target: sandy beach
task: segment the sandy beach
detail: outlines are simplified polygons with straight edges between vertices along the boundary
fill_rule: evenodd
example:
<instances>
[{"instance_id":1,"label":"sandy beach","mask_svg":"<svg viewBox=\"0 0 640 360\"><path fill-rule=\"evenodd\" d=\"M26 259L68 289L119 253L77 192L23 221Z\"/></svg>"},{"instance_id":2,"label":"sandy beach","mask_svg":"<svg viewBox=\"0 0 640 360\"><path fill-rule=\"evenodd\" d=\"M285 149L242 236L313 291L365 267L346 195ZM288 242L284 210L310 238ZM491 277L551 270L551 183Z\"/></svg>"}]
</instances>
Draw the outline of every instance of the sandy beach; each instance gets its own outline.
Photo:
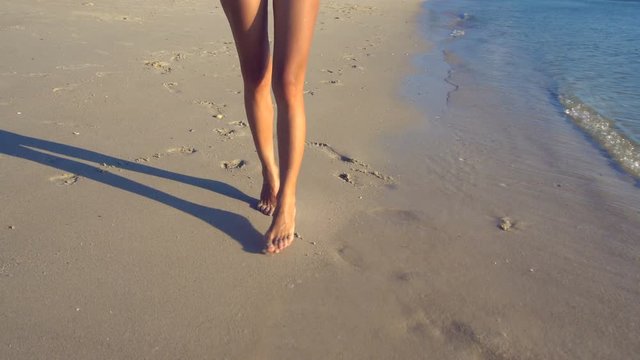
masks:
<instances>
[{"instance_id":1,"label":"sandy beach","mask_svg":"<svg viewBox=\"0 0 640 360\"><path fill-rule=\"evenodd\" d=\"M550 137L535 137L535 124L513 116L481 86L452 87L465 81L427 58L434 51L418 30L423 23L421 0L322 1L305 89L309 133L298 192L297 238L292 246L274 257L262 254L262 236L271 220L254 209L263 180L244 112L239 64L226 19L217 1L29 1L3 2L0 17L0 320L0 359L633 359L640 351L640 198L637 182L617 169L570 124L559 124ZM476 122L474 108L491 113L487 121Z\"/></svg>"}]
</instances>

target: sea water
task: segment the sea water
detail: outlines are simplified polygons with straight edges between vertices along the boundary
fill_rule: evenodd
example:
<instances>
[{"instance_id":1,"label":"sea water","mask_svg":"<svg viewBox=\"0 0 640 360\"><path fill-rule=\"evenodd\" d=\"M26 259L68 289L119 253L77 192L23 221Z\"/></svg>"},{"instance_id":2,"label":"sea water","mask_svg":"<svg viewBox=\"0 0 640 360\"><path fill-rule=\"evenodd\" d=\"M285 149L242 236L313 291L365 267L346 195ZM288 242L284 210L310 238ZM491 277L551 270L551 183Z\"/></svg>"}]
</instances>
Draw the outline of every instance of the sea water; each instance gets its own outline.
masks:
<instances>
[{"instance_id":1,"label":"sea water","mask_svg":"<svg viewBox=\"0 0 640 360\"><path fill-rule=\"evenodd\" d=\"M473 79L490 85L529 104L522 107L555 106L559 115L554 121L571 120L624 169L636 177L640 177L640 1L636 0L429 0L424 4L427 10L426 33L444 54L451 52L464 63L465 70L473 74Z\"/></svg>"}]
</instances>

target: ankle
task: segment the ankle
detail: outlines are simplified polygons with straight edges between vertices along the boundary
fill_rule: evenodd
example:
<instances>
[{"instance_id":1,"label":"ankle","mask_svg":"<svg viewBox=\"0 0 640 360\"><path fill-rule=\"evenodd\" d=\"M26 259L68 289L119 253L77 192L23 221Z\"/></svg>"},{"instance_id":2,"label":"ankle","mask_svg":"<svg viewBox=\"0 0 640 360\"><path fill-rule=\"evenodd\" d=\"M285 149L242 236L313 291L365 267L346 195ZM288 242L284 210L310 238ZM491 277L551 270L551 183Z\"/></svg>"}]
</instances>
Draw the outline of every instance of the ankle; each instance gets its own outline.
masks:
<instances>
[{"instance_id":1,"label":"ankle","mask_svg":"<svg viewBox=\"0 0 640 360\"><path fill-rule=\"evenodd\" d=\"M280 207L288 208L289 207L295 207L296 199L295 194L284 194L280 193L279 195L278 193L278 203Z\"/></svg>"},{"instance_id":2,"label":"ankle","mask_svg":"<svg viewBox=\"0 0 640 360\"><path fill-rule=\"evenodd\" d=\"M262 171L262 175L264 180L271 182L280 182L278 177L279 171L276 165L269 166L264 166L263 164Z\"/></svg>"}]
</instances>

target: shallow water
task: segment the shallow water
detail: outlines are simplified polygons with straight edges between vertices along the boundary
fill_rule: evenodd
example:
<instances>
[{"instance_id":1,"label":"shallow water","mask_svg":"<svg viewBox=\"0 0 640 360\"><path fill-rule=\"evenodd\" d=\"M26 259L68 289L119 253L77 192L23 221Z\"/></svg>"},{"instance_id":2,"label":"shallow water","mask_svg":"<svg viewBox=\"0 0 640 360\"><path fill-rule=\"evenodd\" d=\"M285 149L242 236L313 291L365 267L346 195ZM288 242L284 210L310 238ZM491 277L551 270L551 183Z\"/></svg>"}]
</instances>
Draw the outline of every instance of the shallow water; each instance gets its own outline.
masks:
<instances>
[{"instance_id":1,"label":"shallow water","mask_svg":"<svg viewBox=\"0 0 640 360\"><path fill-rule=\"evenodd\" d=\"M624 169L640 178L640 47L640 27L637 20L640 15L640 1L586 0L539 0L513 1L433 0L426 3L428 19L425 23L427 36L448 54L452 54L449 62L456 71L466 71L476 84L484 84L503 93L514 100L509 102L514 112L539 119L553 106L558 116L548 116L542 120L554 122L569 118L584 131Z\"/></svg>"}]
</instances>

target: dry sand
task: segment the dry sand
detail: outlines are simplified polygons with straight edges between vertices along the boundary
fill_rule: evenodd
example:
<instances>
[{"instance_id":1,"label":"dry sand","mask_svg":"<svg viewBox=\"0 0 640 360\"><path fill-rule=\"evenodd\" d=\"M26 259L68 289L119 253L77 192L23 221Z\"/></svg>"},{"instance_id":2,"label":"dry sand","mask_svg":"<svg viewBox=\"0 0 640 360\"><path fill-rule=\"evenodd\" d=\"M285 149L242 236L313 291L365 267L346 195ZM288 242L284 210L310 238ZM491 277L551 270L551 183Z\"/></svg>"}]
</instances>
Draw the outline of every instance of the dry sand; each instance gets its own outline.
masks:
<instances>
[{"instance_id":1,"label":"dry sand","mask_svg":"<svg viewBox=\"0 0 640 360\"><path fill-rule=\"evenodd\" d=\"M417 32L419 1L323 1L306 86L309 123L308 141L299 192L297 241L278 256L260 255L261 237L271 220L251 208L261 187L260 171L243 110L241 80L230 32L217 1L41 1L3 2L0 22L0 248L0 359L142 359L629 359L640 353L640 231L638 190L630 180L614 170L593 149L589 162L577 156L590 145L569 129L556 135L578 145L558 155L527 139L525 128L506 128L497 121L479 125L465 113L450 112L446 120L426 119L417 103L428 101L429 92L448 91L442 79L422 83L426 90L412 99L399 97L406 76L411 74L412 54L428 51ZM482 90L460 89L455 96L483 104ZM509 232L498 228L503 217L511 218Z\"/></svg>"}]
</instances>

